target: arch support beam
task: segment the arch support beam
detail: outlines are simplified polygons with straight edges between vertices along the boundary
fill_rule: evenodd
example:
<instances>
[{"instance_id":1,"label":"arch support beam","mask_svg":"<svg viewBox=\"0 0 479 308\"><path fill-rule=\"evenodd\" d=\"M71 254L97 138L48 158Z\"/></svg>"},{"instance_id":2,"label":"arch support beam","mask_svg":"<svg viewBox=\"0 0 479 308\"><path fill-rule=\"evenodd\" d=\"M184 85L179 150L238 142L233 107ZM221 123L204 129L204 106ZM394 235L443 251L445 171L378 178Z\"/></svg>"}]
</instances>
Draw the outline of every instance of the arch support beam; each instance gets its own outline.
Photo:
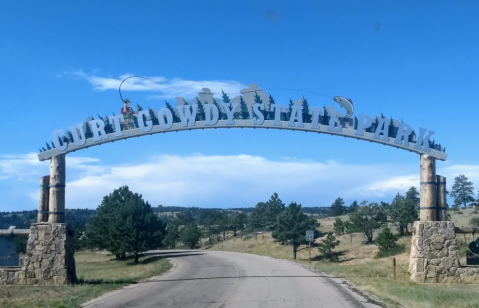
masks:
<instances>
[{"instance_id":1,"label":"arch support beam","mask_svg":"<svg viewBox=\"0 0 479 308\"><path fill-rule=\"evenodd\" d=\"M64 223L65 219L65 185L66 173L65 158L65 154L61 154L51 158L50 163L50 182L49 186L50 190L49 195L49 212L48 223Z\"/></svg>"},{"instance_id":2,"label":"arch support beam","mask_svg":"<svg viewBox=\"0 0 479 308\"><path fill-rule=\"evenodd\" d=\"M420 221L437 221L437 199L438 195L436 177L436 162L435 158L425 154L421 154L420 159Z\"/></svg>"}]
</instances>

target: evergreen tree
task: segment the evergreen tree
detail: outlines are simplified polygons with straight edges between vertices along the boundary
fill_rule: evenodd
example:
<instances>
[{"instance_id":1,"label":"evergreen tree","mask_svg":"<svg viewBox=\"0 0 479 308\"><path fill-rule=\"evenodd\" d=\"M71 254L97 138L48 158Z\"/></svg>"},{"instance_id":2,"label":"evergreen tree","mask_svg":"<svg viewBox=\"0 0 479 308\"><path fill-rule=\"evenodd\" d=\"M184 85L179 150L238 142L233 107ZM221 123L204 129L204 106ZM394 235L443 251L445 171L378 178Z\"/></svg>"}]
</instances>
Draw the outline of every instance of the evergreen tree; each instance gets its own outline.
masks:
<instances>
[{"instance_id":1,"label":"evergreen tree","mask_svg":"<svg viewBox=\"0 0 479 308\"><path fill-rule=\"evenodd\" d=\"M305 241L305 234L306 230L313 230L320 226L319 224L315 219L304 214L301 208L301 205L294 202L291 202L278 216L275 230L272 233L272 237L278 242L283 245L291 245L293 249L293 258L296 259L297 250L300 244Z\"/></svg>"},{"instance_id":2,"label":"evergreen tree","mask_svg":"<svg viewBox=\"0 0 479 308\"><path fill-rule=\"evenodd\" d=\"M148 107L150 120L151 120L153 125L159 125L159 121L157 116L152 108Z\"/></svg>"},{"instance_id":3,"label":"evergreen tree","mask_svg":"<svg viewBox=\"0 0 479 308\"><path fill-rule=\"evenodd\" d=\"M348 212L351 213L357 211L357 210L359 207L359 206L356 200L354 201L353 201L351 205L350 204Z\"/></svg>"},{"instance_id":4,"label":"evergreen tree","mask_svg":"<svg viewBox=\"0 0 479 308\"><path fill-rule=\"evenodd\" d=\"M389 228L386 227L382 229L382 230L378 235L374 243L378 246L379 250L377 257L379 257L391 255L391 253L396 251L399 247L397 243L397 236L394 235Z\"/></svg>"},{"instance_id":5,"label":"evergreen tree","mask_svg":"<svg viewBox=\"0 0 479 308\"><path fill-rule=\"evenodd\" d=\"M261 104L259 105L263 104L263 102L259 95L255 91L254 102L256 104ZM265 120L267 119L267 108L264 108L262 111L260 108L260 110L263 115ZM252 114L254 114L253 112Z\"/></svg>"},{"instance_id":6,"label":"evergreen tree","mask_svg":"<svg viewBox=\"0 0 479 308\"><path fill-rule=\"evenodd\" d=\"M248 225L251 230L262 230L266 227L265 216L266 208L267 206L265 202L259 202L255 207L251 213L249 217Z\"/></svg>"},{"instance_id":7,"label":"evergreen tree","mask_svg":"<svg viewBox=\"0 0 479 308\"><path fill-rule=\"evenodd\" d=\"M473 195L474 197L473 190L473 183L467 180L469 179L463 174L458 175L460 176L455 177L453 186L452 187L451 196L455 198L455 203L464 205L462 207L466 207L467 202L473 202L474 200Z\"/></svg>"},{"instance_id":8,"label":"evergreen tree","mask_svg":"<svg viewBox=\"0 0 479 308\"><path fill-rule=\"evenodd\" d=\"M176 248L176 243L179 241L180 237L180 231L181 233L180 225L178 219L173 219L167 224L166 229L166 235L164 239L163 240L163 244L167 247L172 249Z\"/></svg>"},{"instance_id":9,"label":"evergreen tree","mask_svg":"<svg viewBox=\"0 0 479 308\"><path fill-rule=\"evenodd\" d=\"M275 101L271 94L269 94L269 117L267 118L272 119L274 119L274 113L275 113L273 109L273 107L275 103Z\"/></svg>"},{"instance_id":10,"label":"evergreen tree","mask_svg":"<svg viewBox=\"0 0 479 308\"><path fill-rule=\"evenodd\" d=\"M392 117L391 118L388 129L388 137L396 138L394 137L396 137L396 133L394 123L394 121Z\"/></svg>"},{"instance_id":11,"label":"evergreen tree","mask_svg":"<svg viewBox=\"0 0 479 308\"><path fill-rule=\"evenodd\" d=\"M51 143L52 148L55 148L55 145L52 140ZM61 141L60 139L60 143L61 145Z\"/></svg>"},{"instance_id":12,"label":"evergreen tree","mask_svg":"<svg viewBox=\"0 0 479 308\"><path fill-rule=\"evenodd\" d=\"M88 121L86 121L84 125L85 125L85 138L88 139L93 137L93 135L90 125Z\"/></svg>"},{"instance_id":13,"label":"evergreen tree","mask_svg":"<svg viewBox=\"0 0 479 308\"><path fill-rule=\"evenodd\" d=\"M165 227L152 210L150 204L142 199L141 195L131 192L127 186L122 186L103 198L103 201L97 209L95 215L87 226L86 235L92 246L110 251L119 258L125 257L126 253L133 253L135 262L138 263L139 252L161 247L161 241L165 233Z\"/></svg>"},{"instance_id":14,"label":"evergreen tree","mask_svg":"<svg viewBox=\"0 0 479 308\"><path fill-rule=\"evenodd\" d=\"M412 186L411 186L406 193L405 198L407 200L409 200L413 202L417 205L419 205L420 200L419 195L420 195L416 187Z\"/></svg>"},{"instance_id":15,"label":"evergreen tree","mask_svg":"<svg viewBox=\"0 0 479 308\"><path fill-rule=\"evenodd\" d=\"M249 119L250 117L248 109L246 104L244 100L243 101L243 96L240 96L240 103L242 119Z\"/></svg>"},{"instance_id":16,"label":"evergreen tree","mask_svg":"<svg viewBox=\"0 0 479 308\"><path fill-rule=\"evenodd\" d=\"M205 112L203 103L197 98L196 97L198 108L198 121L204 121L205 119Z\"/></svg>"},{"instance_id":17,"label":"evergreen tree","mask_svg":"<svg viewBox=\"0 0 479 308\"><path fill-rule=\"evenodd\" d=\"M52 148L47 141L46 144L47 150L51 150Z\"/></svg>"},{"instance_id":18,"label":"evergreen tree","mask_svg":"<svg viewBox=\"0 0 479 308\"><path fill-rule=\"evenodd\" d=\"M136 129L137 128L139 127L138 121L138 117L133 116L133 121ZM141 111L143 111L143 107L141 105L137 104L136 107L136 114L137 114ZM143 121L146 121L146 115L143 115Z\"/></svg>"},{"instance_id":19,"label":"evergreen tree","mask_svg":"<svg viewBox=\"0 0 479 308\"><path fill-rule=\"evenodd\" d=\"M186 225L182 232L181 233L181 242L185 245L189 247L190 249L194 249L199 242L201 238L202 234L201 231L195 223L191 223L191 224Z\"/></svg>"},{"instance_id":20,"label":"evergreen tree","mask_svg":"<svg viewBox=\"0 0 479 308\"><path fill-rule=\"evenodd\" d=\"M214 100L214 105L217 107L219 116L218 118L219 120L226 119L226 114L221 110L223 110L216 100L212 99Z\"/></svg>"},{"instance_id":21,"label":"evergreen tree","mask_svg":"<svg viewBox=\"0 0 479 308\"><path fill-rule=\"evenodd\" d=\"M318 249L322 256L323 256L327 259L334 261L337 261L338 257L338 256L331 251L341 242L338 240L336 240L336 238L333 233L334 232L329 232L326 237L322 242L318 243Z\"/></svg>"},{"instance_id":22,"label":"evergreen tree","mask_svg":"<svg viewBox=\"0 0 479 308\"><path fill-rule=\"evenodd\" d=\"M302 112L303 122L306 123L311 123L311 116L309 113L309 105L307 101L303 95L302 106Z\"/></svg>"},{"instance_id":23,"label":"evergreen tree","mask_svg":"<svg viewBox=\"0 0 479 308\"><path fill-rule=\"evenodd\" d=\"M361 205L357 211L351 214L350 219L349 231L354 232L362 232L366 237L368 243L373 243L373 230L380 227L382 223L382 217L384 214L380 206L376 203L371 203L362 206Z\"/></svg>"},{"instance_id":24,"label":"evergreen tree","mask_svg":"<svg viewBox=\"0 0 479 308\"><path fill-rule=\"evenodd\" d=\"M290 120L292 115L292 109L293 109L292 107L294 104L291 98L289 101L288 110L289 108L289 115L288 119L284 119L286 120Z\"/></svg>"},{"instance_id":25,"label":"evergreen tree","mask_svg":"<svg viewBox=\"0 0 479 308\"><path fill-rule=\"evenodd\" d=\"M173 122L176 123L181 121L179 117L176 113L172 106L165 100L166 108L170 110L172 114L173 118Z\"/></svg>"},{"instance_id":26,"label":"evergreen tree","mask_svg":"<svg viewBox=\"0 0 479 308\"><path fill-rule=\"evenodd\" d=\"M264 223L269 229L274 230L276 226L277 216L285 209L285 205L279 197L276 191L266 203L265 210L263 214L264 219Z\"/></svg>"},{"instance_id":27,"label":"evergreen tree","mask_svg":"<svg viewBox=\"0 0 479 308\"><path fill-rule=\"evenodd\" d=\"M343 221L339 218L336 218L333 227L334 225L334 233L339 236L343 234L344 234L345 230L345 226Z\"/></svg>"},{"instance_id":28,"label":"evergreen tree","mask_svg":"<svg viewBox=\"0 0 479 308\"><path fill-rule=\"evenodd\" d=\"M406 235L407 229L408 224L412 224L416 220L418 219L418 210L414 201L406 198L398 193L395 197L391 204L389 211L389 216L391 221L397 226L400 237Z\"/></svg>"},{"instance_id":29,"label":"evergreen tree","mask_svg":"<svg viewBox=\"0 0 479 308\"><path fill-rule=\"evenodd\" d=\"M357 130L358 126L358 119L355 115L354 120L353 124L354 123L353 125L354 127L354 130Z\"/></svg>"},{"instance_id":30,"label":"evergreen tree","mask_svg":"<svg viewBox=\"0 0 479 308\"><path fill-rule=\"evenodd\" d=\"M324 112L321 123L323 125L329 125L329 118L330 118L327 110L325 106L323 106Z\"/></svg>"},{"instance_id":31,"label":"evergreen tree","mask_svg":"<svg viewBox=\"0 0 479 308\"><path fill-rule=\"evenodd\" d=\"M238 231L240 231L244 230L246 224L247 218L246 214L244 213L233 212L230 216L230 223L231 229L233 232L233 236L236 237Z\"/></svg>"},{"instance_id":32,"label":"evergreen tree","mask_svg":"<svg viewBox=\"0 0 479 308\"><path fill-rule=\"evenodd\" d=\"M345 209L344 202L342 198L337 198L331 206L331 209L330 216L339 216L344 214L345 213Z\"/></svg>"}]
</instances>

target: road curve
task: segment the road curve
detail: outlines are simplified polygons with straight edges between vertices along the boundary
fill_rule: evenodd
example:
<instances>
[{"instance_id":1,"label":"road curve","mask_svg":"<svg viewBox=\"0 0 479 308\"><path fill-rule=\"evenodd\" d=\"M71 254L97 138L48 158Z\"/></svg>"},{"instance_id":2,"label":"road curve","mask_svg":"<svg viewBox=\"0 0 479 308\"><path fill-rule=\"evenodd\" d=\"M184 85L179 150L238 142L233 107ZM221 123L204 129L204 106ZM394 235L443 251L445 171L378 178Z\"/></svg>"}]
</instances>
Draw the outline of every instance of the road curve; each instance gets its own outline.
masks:
<instances>
[{"instance_id":1,"label":"road curve","mask_svg":"<svg viewBox=\"0 0 479 308\"><path fill-rule=\"evenodd\" d=\"M85 303L80 307L89 308L151 307L238 308L286 308L297 307L304 308L315 307L340 308L381 307L367 300L331 278L312 271L296 263L272 258L240 253L194 250L196 251L156 251L152 253L170 258L176 264L176 268L165 275L109 293Z\"/></svg>"}]
</instances>

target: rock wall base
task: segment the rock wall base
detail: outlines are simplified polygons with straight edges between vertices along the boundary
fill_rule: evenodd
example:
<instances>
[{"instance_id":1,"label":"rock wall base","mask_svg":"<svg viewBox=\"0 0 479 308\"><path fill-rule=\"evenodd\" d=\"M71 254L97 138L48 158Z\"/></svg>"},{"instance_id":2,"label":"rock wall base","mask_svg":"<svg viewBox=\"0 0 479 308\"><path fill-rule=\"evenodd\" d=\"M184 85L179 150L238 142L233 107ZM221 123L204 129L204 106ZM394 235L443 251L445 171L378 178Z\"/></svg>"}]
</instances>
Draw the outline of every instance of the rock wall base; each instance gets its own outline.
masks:
<instances>
[{"instance_id":1,"label":"rock wall base","mask_svg":"<svg viewBox=\"0 0 479 308\"><path fill-rule=\"evenodd\" d=\"M409 265L410 280L419 283L475 283L479 282L479 268L469 267L461 267L459 261L456 238L454 230L454 224L449 221L415 221L414 226L416 231L412 237L412 242Z\"/></svg>"},{"instance_id":2,"label":"rock wall base","mask_svg":"<svg viewBox=\"0 0 479 308\"><path fill-rule=\"evenodd\" d=\"M29 285L63 285L77 281L74 257L73 234L68 228L67 224L61 223L37 223L31 225L26 253L22 260L22 267L12 268L0 268L0 285L10 284Z\"/></svg>"}]
</instances>

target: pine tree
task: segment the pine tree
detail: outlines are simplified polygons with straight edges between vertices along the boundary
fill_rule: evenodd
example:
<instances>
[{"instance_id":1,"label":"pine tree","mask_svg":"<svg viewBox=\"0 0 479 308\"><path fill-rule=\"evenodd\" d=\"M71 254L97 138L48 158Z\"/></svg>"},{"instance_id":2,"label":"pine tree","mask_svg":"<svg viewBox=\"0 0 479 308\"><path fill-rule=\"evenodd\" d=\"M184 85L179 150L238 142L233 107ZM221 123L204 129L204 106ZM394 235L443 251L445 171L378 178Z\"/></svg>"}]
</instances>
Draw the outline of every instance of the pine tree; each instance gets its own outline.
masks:
<instances>
[{"instance_id":1,"label":"pine tree","mask_svg":"<svg viewBox=\"0 0 479 308\"><path fill-rule=\"evenodd\" d=\"M226 115L223 111L222 113L222 109L221 107L215 99L213 99L214 103L214 104L217 108L219 113L219 117L218 118L219 120L226 119Z\"/></svg>"},{"instance_id":2,"label":"pine tree","mask_svg":"<svg viewBox=\"0 0 479 308\"><path fill-rule=\"evenodd\" d=\"M334 225L334 233L339 236L343 234L345 230L344 222L339 218L336 218L333 227Z\"/></svg>"},{"instance_id":3,"label":"pine tree","mask_svg":"<svg viewBox=\"0 0 479 308\"><path fill-rule=\"evenodd\" d=\"M159 121L158 118L155 113L154 110L149 107L148 107L150 119L151 120L153 125L159 125Z\"/></svg>"},{"instance_id":4,"label":"pine tree","mask_svg":"<svg viewBox=\"0 0 479 308\"><path fill-rule=\"evenodd\" d=\"M248 109L246 104L244 100L243 101L243 96L240 96L240 103L242 119L249 119L250 117Z\"/></svg>"},{"instance_id":5,"label":"pine tree","mask_svg":"<svg viewBox=\"0 0 479 308\"><path fill-rule=\"evenodd\" d=\"M186 225L184 229L182 230L180 238L184 245L188 246L190 249L194 249L200 240L202 235L201 231L195 223L191 223L191 224Z\"/></svg>"},{"instance_id":6,"label":"pine tree","mask_svg":"<svg viewBox=\"0 0 479 308\"><path fill-rule=\"evenodd\" d=\"M172 114L173 118L173 122L176 123L181 121L179 117L176 113L172 106L165 100L165 102L167 109L169 109Z\"/></svg>"},{"instance_id":7,"label":"pine tree","mask_svg":"<svg viewBox=\"0 0 479 308\"><path fill-rule=\"evenodd\" d=\"M228 105L230 104L230 99L228 95L222 90L222 98L225 105L224 104L224 108L229 108L229 112L230 111L232 110L232 106ZM224 114L225 116L225 120L226 118L226 113Z\"/></svg>"},{"instance_id":8,"label":"pine tree","mask_svg":"<svg viewBox=\"0 0 479 308\"><path fill-rule=\"evenodd\" d=\"M47 143L49 142L46 142L47 150L51 150L53 148Z\"/></svg>"},{"instance_id":9,"label":"pine tree","mask_svg":"<svg viewBox=\"0 0 479 308\"><path fill-rule=\"evenodd\" d=\"M258 95L256 91L255 93L254 100L255 104L261 104L259 105L263 104L262 100L259 95ZM260 110L260 111L263 115L265 120L266 118L267 120L267 112L265 107L264 110ZM254 114L253 112L252 114Z\"/></svg>"},{"instance_id":10,"label":"pine tree","mask_svg":"<svg viewBox=\"0 0 479 308\"><path fill-rule=\"evenodd\" d=\"M198 116L197 120L200 121L204 121L205 119L205 112L203 103L197 98L196 99L198 107Z\"/></svg>"},{"instance_id":11,"label":"pine tree","mask_svg":"<svg viewBox=\"0 0 479 308\"><path fill-rule=\"evenodd\" d=\"M392 117L391 118L388 129L388 137L396 138L394 137L396 137L396 133L394 123L394 121Z\"/></svg>"},{"instance_id":12,"label":"pine tree","mask_svg":"<svg viewBox=\"0 0 479 308\"><path fill-rule=\"evenodd\" d=\"M85 123L85 137L86 139L94 137L93 136L93 134L89 123L88 122L87 120Z\"/></svg>"},{"instance_id":13,"label":"pine tree","mask_svg":"<svg viewBox=\"0 0 479 308\"><path fill-rule=\"evenodd\" d=\"M338 245L339 245L340 241L335 239L336 238L333 233L334 232L329 232L326 237L322 242L318 243L318 249L320 253L321 253L323 257L332 261L337 261L338 258L336 253L335 255L332 250Z\"/></svg>"},{"instance_id":14,"label":"pine tree","mask_svg":"<svg viewBox=\"0 0 479 308\"><path fill-rule=\"evenodd\" d=\"M267 118L271 119L274 119L274 113L275 113L273 109L274 104L275 106L275 101L271 94L269 94L269 117Z\"/></svg>"},{"instance_id":15,"label":"pine tree","mask_svg":"<svg viewBox=\"0 0 479 308\"><path fill-rule=\"evenodd\" d=\"M473 195L474 197L473 190L473 183L467 180L469 179L463 174L458 175L460 176L455 177L454 182L451 193L451 196L455 198L455 203L458 204L462 204L464 208L465 206L466 208L467 202L473 202L474 200Z\"/></svg>"},{"instance_id":16,"label":"pine tree","mask_svg":"<svg viewBox=\"0 0 479 308\"><path fill-rule=\"evenodd\" d=\"M54 143L53 142L52 140L51 143L52 148L56 148ZM59 138L60 138L60 137L59 136ZM60 141L61 141L61 140L60 139ZM61 144L61 143L60 142L60 144Z\"/></svg>"},{"instance_id":17,"label":"pine tree","mask_svg":"<svg viewBox=\"0 0 479 308\"><path fill-rule=\"evenodd\" d=\"M291 98L289 101L288 110L289 108L289 115L288 119L285 119L289 121L291 119L292 113L292 109L294 108L292 108L294 104L292 100Z\"/></svg>"},{"instance_id":18,"label":"pine tree","mask_svg":"<svg viewBox=\"0 0 479 308\"><path fill-rule=\"evenodd\" d=\"M342 198L337 198L333 203L331 206L331 209L330 216L339 216L344 214L345 213L345 209L344 202Z\"/></svg>"},{"instance_id":19,"label":"pine tree","mask_svg":"<svg viewBox=\"0 0 479 308\"><path fill-rule=\"evenodd\" d=\"M389 228L385 227L381 231L376 238L375 243L378 246L379 250L377 257L389 256L393 252L397 251L398 247L399 247L397 243L397 236L394 235Z\"/></svg>"},{"instance_id":20,"label":"pine tree","mask_svg":"<svg viewBox=\"0 0 479 308\"><path fill-rule=\"evenodd\" d=\"M315 219L304 214L301 208L301 205L294 202L291 202L278 216L275 230L272 233L272 237L278 242L283 245L291 245L293 249L293 258L296 259L296 255L299 245L305 241L305 234L306 230L313 230L320 225Z\"/></svg>"},{"instance_id":21,"label":"pine tree","mask_svg":"<svg viewBox=\"0 0 479 308\"><path fill-rule=\"evenodd\" d=\"M354 120L354 125L353 123L354 127L354 130L357 130L358 126L358 119L355 115Z\"/></svg>"},{"instance_id":22,"label":"pine tree","mask_svg":"<svg viewBox=\"0 0 479 308\"><path fill-rule=\"evenodd\" d=\"M408 225L413 223L418 217L418 210L415 202L414 201L403 196L398 193L393 200L389 209L389 215L390 219L397 227L400 236L406 235Z\"/></svg>"},{"instance_id":23,"label":"pine tree","mask_svg":"<svg viewBox=\"0 0 479 308\"><path fill-rule=\"evenodd\" d=\"M324 114L322 118L321 124L324 125L329 125L329 115L327 110L325 106L323 106L324 110Z\"/></svg>"},{"instance_id":24,"label":"pine tree","mask_svg":"<svg viewBox=\"0 0 479 308\"><path fill-rule=\"evenodd\" d=\"M350 204L348 212L351 213L356 212L359 207L359 206L356 200L354 201L353 201L351 205Z\"/></svg>"},{"instance_id":25,"label":"pine tree","mask_svg":"<svg viewBox=\"0 0 479 308\"><path fill-rule=\"evenodd\" d=\"M302 112L303 122L306 123L310 123L311 121L311 115L309 113L309 105L307 101L303 95L302 106Z\"/></svg>"}]
</instances>

